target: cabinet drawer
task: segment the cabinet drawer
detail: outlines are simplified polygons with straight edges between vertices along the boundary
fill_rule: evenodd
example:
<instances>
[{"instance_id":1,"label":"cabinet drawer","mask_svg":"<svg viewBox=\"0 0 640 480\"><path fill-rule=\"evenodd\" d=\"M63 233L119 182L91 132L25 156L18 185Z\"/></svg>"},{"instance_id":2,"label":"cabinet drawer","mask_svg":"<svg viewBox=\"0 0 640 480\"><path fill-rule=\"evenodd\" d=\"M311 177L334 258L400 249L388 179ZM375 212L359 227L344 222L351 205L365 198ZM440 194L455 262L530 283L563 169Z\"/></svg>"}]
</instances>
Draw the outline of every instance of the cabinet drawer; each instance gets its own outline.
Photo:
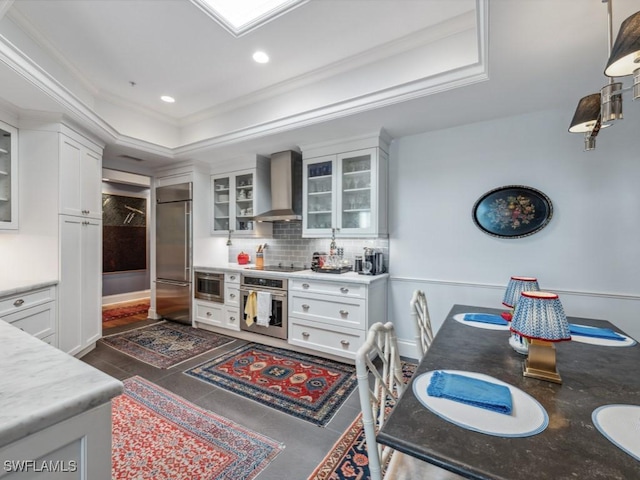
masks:
<instances>
[{"instance_id":1,"label":"cabinet drawer","mask_svg":"<svg viewBox=\"0 0 640 480\"><path fill-rule=\"evenodd\" d=\"M0 318L6 315L47 302L55 300L55 287L49 287L42 289L23 293L0 299Z\"/></svg>"},{"instance_id":2,"label":"cabinet drawer","mask_svg":"<svg viewBox=\"0 0 640 480\"><path fill-rule=\"evenodd\" d=\"M366 317L365 301L357 298L340 298L335 300L331 296L308 294L303 296L298 294L294 294L290 297L289 310L289 314L301 318L312 321L317 321L350 328L365 329Z\"/></svg>"},{"instance_id":3,"label":"cabinet drawer","mask_svg":"<svg viewBox=\"0 0 640 480\"><path fill-rule=\"evenodd\" d=\"M56 317L55 312L55 302L51 302L44 304L4 316L2 319L16 327L40 339L44 338L55 333L56 329L55 321Z\"/></svg>"},{"instance_id":4,"label":"cabinet drawer","mask_svg":"<svg viewBox=\"0 0 640 480\"><path fill-rule=\"evenodd\" d=\"M315 323L307 322L303 320L290 317L289 332L289 343L308 348L321 351L348 358L355 359L355 355L360 346L365 342L365 332L357 330L337 327Z\"/></svg>"},{"instance_id":5,"label":"cabinet drawer","mask_svg":"<svg viewBox=\"0 0 640 480\"><path fill-rule=\"evenodd\" d=\"M345 282L320 281L316 280L299 279L289 280L289 289L292 291L300 291L314 293L330 294L334 296L350 298L366 298L366 286L364 285Z\"/></svg>"},{"instance_id":6,"label":"cabinet drawer","mask_svg":"<svg viewBox=\"0 0 640 480\"><path fill-rule=\"evenodd\" d=\"M230 285L225 284L225 306L239 308L239 299L240 295L238 286L232 286L234 285L228 286Z\"/></svg>"},{"instance_id":7,"label":"cabinet drawer","mask_svg":"<svg viewBox=\"0 0 640 480\"><path fill-rule=\"evenodd\" d=\"M229 284L239 286L240 280L240 274L238 273L226 273L225 276L225 285Z\"/></svg>"},{"instance_id":8,"label":"cabinet drawer","mask_svg":"<svg viewBox=\"0 0 640 480\"><path fill-rule=\"evenodd\" d=\"M217 304L201 302L196 302L196 321L216 326L222 326L224 322L224 308L222 304Z\"/></svg>"},{"instance_id":9,"label":"cabinet drawer","mask_svg":"<svg viewBox=\"0 0 640 480\"><path fill-rule=\"evenodd\" d=\"M229 329L233 330L240 331L240 321L242 320L239 311L239 309L235 308L225 308L225 317L224 326Z\"/></svg>"}]
</instances>

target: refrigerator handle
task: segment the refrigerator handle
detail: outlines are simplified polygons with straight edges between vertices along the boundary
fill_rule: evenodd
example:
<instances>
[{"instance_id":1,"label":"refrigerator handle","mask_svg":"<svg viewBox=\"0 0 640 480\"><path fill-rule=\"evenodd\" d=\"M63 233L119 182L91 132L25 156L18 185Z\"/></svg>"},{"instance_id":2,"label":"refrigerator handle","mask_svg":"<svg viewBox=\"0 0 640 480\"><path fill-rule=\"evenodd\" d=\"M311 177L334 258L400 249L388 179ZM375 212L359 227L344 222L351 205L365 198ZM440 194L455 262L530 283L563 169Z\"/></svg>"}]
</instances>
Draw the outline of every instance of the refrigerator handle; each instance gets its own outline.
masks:
<instances>
[{"instance_id":1,"label":"refrigerator handle","mask_svg":"<svg viewBox=\"0 0 640 480\"><path fill-rule=\"evenodd\" d=\"M192 231L191 202L185 202L185 229L186 233L185 238L185 246L184 250L185 258L185 274L187 279L191 280L191 247L192 239L191 241Z\"/></svg>"},{"instance_id":2,"label":"refrigerator handle","mask_svg":"<svg viewBox=\"0 0 640 480\"><path fill-rule=\"evenodd\" d=\"M169 280L162 280L158 279L153 282L156 283L175 286L186 287L190 286L190 283L181 282Z\"/></svg>"}]
</instances>

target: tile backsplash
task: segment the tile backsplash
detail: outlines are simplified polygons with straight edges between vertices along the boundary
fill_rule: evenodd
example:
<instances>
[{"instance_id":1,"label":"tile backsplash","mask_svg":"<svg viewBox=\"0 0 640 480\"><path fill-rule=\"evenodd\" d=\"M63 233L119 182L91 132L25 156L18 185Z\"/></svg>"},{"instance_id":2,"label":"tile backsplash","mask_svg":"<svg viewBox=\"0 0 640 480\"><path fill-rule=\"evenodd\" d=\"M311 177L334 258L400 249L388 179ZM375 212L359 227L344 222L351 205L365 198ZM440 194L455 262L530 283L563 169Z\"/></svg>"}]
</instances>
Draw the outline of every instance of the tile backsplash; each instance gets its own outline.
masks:
<instances>
[{"instance_id":1,"label":"tile backsplash","mask_svg":"<svg viewBox=\"0 0 640 480\"><path fill-rule=\"evenodd\" d=\"M229 262L233 263L237 262L237 255L242 251L250 254L252 263L254 261L257 246L262 243L266 243L267 247L264 254L265 260L265 265L277 265L281 263L286 266L290 265L310 267L312 257L314 252L323 252L328 253L331 239L327 238L320 239L302 238L302 222L274 222L273 227L273 238L264 239L258 238L235 238L231 236L232 244L229 248ZM389 239L348 239L336 238L336 245L344 250L343 257L353 263L355 256L363 254L364 247L371 247L383 252L385 264L388 266Z\"/></svg>"}]
</instances>

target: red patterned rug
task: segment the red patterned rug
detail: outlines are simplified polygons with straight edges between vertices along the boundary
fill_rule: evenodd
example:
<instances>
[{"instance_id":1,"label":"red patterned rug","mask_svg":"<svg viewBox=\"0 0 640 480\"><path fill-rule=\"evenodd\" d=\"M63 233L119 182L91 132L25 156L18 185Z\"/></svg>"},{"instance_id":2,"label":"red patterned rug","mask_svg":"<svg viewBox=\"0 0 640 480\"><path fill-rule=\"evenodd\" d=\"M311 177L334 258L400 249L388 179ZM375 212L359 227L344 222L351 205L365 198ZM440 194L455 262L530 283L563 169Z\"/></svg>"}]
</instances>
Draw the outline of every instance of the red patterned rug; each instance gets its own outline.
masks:
<instances>
[{"instance_id":1,"label":"red patterned rug","mask_svg":"<svg viewBox=\"0 0 640 480\"><path fill-rule=\"evenodd\" d=\"M254 400L268 406L321 426L326 425L356 386L355 367L345 364L322 358L254 343L250 343L184 372L191 376Z\"/></svg>"},{"instance_id":2,"label":"red patterned rug","mask_svg":"<svg viewBox=\"0 0 640 480\"><path fill-rule=\"evenodd\" d=\"M362 422L361 412L334 445L330 451L307 480L370 480L366 442ZM416 365L403 362L403 372L404 380L408 383L416 369Z\"/></svg>"},{"instance_id":3,"label":"red patterned rug","mask_svg":"<svg viewBox=\"0 0 640 480\"><path fill-rule=\"evenodd\" d=\"M113 320L140 314L147 313L150 306L149 300L139 303L113 307L106 307L102 312L102 322L108 322Z\"/></svg>"},{"instance_id":4,"label":"red patterned rug","mask_svg":"<svg viewBox=\"0 0 640 480\"><path fill-rule=\"evenodd\" d=\"M230 480L253 479L283 450L283 445L271 439L203 409L140 377L133 377L124 381L125 392L113 400L112 415L113 419L112 442L112 479L117 480L193 480Z\"/></svg>"}]
</instances>

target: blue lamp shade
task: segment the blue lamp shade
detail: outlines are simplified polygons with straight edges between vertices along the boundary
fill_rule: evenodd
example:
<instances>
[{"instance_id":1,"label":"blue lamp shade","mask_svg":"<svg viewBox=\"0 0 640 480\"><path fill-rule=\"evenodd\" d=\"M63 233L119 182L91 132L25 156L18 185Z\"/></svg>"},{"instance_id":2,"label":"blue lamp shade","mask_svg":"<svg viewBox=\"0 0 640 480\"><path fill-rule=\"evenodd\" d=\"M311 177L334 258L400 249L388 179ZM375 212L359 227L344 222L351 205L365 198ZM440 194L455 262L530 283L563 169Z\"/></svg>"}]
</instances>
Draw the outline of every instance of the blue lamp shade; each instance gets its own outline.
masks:
<instances>
[{"instance_id":1,"label":"blue lamp shade","mask_svg":"<svg viewBox=\"0 0 640 480\"><path fill-rule=\"evenodd\" d=\"M514 308L520 299L522 291L538 291L540 290L537 279L532 277L512 276L510 279L506 289L502 303L507 307Z\"/></svg>"},{"instance_id":2,"label":"blue lamp shade","mask_svg":"<svg viewBox=\"0 0 640 480\"><path fill-rule=\"evenodd\" d=\"M557 294L539 291L521 292L521 297L516 305L510 329L514 332L526 338L555 342L571 340L568 322L561 303Z\"/></svg>"}]
</instances>

